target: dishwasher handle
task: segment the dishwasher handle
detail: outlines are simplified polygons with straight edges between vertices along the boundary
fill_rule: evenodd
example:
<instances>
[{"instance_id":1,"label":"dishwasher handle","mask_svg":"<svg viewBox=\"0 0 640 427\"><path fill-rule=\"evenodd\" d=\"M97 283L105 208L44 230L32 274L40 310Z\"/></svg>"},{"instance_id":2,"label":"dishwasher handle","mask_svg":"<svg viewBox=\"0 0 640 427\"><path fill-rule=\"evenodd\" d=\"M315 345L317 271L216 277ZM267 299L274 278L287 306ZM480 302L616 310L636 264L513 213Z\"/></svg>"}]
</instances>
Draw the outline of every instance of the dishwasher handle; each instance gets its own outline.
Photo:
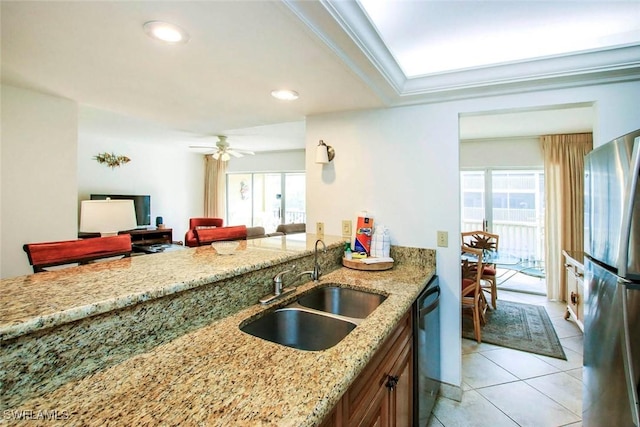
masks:
<instances>
[{"instance_id":1,"label":"dishwasher handle","mask_svg":"<svg viewBox=\"0 0 640 427\"><path fill-rule=\"evenodd\" d=\"M420 301L423 301L433 294L437 292L437 297L432 303L427 306L423 308L419 308L418 315L421 320L424 317L432 311L437 307L439 303L440 292L440 288L441 287L437 286L431 289L430 289L421 296Z\"/></svg>"},{"instance_id":2,"label":"dishwasher handle","mask_svg":"<svg viewBox=\"0 0 640 427\"><path fill-rule=\"evenodd\" d=\"M419 299L419 303L417 311L417 325L419 329L426 330L425 319L427 315L437 309L439 304L440 292L440 286L436 286L423 293ZM436 298L426 307L421 307L422 303L429 297L437 292Z\"/></svg>"}]
</instances>

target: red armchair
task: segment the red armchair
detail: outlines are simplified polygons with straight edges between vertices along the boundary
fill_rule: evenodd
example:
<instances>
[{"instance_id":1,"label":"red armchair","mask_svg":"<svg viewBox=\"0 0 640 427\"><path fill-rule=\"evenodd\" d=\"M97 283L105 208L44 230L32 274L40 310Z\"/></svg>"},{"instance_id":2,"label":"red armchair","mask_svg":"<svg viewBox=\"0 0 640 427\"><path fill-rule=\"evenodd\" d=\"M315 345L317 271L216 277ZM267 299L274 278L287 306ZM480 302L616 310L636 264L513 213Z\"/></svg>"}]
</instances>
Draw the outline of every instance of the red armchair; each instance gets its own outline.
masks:
<instances>
[{"instance_id":1,"label":"red armchair","mask_svg":"<svg viewBox=\"0 0 640 427\"><path fill-rule=\"evenodd\" d=\"M205 229L223 226L223 218L208 218L190 218L189 223L189 229L185 235L185 245L189 247L195 247L199 246L197 238L195 233L196 229L200 228Z\"/></svg>"}]
</instances>

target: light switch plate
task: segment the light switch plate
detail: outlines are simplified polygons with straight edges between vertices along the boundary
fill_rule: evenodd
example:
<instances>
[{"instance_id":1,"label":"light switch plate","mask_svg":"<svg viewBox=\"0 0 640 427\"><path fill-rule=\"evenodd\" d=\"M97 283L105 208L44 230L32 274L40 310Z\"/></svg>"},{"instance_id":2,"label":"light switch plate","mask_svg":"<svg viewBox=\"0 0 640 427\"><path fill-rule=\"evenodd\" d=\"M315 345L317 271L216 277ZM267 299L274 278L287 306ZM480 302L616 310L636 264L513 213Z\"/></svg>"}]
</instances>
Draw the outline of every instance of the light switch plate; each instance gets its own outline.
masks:
<instances>
[{"instance_id":1,"label":"light switch plate","mask_svg":"<svg viewBox=\"0 0 640 427\"><path fill-rule=\"evenodd\" d=\"M437 231L437 246L442 247L448 247L448 232L444 231Z\"/></svg>"},{"instance_id":2,"label":"light switch plate","mask_svg":"<svg viewBox=\"0 0 640 427\"><path fill-rule=\"evenodd\" d=\"M351 237L352 229L352 224L351 220L342 220L342 237L349 238Z\"/></svg>"},{"instance_id":3,"label":"light switch plate","mask_svg":"<svg viewBox=\"0 0 640 427\"><path fill-rule=\"evenodd\" d=\"M316 234L319 238L320 237L324 236L324 223L322 222L317 222L316 225Z\"/></svg>"}]
</instances>

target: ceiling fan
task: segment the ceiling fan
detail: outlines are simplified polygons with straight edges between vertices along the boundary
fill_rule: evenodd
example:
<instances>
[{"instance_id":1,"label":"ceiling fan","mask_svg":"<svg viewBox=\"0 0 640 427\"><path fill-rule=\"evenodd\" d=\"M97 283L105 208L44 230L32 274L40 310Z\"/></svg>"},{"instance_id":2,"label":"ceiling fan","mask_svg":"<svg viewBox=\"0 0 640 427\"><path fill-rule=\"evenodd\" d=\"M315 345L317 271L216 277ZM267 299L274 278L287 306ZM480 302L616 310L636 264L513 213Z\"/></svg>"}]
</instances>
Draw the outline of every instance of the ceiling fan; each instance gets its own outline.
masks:
<instances>
[{"instance_id":1,"label":"ceiling fan","mask_svg":"<svg viewBox=\"0 0 640 427\"><path fill-rule=\"evenodd\" d=\"M191 145L190 148L194 148L203 149L203 148L213 150L210 152L205 153L207 154L211 154L215 160L221 159L223 161L228 161L232 156L238 158L242 157L245 155L252 155L256 154L252 151L241 149L235 149L230 147L227 140L227 136L222 135L218 135L218 141L216 142L215 147L210 145Z\"/></svg>"}]
</instances>

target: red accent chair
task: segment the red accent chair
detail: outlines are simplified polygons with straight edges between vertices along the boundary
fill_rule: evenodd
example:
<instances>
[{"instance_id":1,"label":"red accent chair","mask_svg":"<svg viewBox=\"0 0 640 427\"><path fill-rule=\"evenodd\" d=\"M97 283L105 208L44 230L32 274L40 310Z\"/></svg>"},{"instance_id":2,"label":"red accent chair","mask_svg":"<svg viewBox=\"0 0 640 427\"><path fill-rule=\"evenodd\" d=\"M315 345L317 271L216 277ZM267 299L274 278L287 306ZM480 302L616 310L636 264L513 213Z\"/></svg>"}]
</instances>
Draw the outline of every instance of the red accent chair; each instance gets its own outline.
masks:
<instances>
[{"instance_id":1,"label":"red accent chair","mask_svg":"<svg viewBox=\"0 0 640 427\"><path fill-rule=\"evenodd\" d=\"M239 225L237 226L233 226L210 228L200 228L195 230L195 235L199 246L206 245L216 241L243 240L247 238L247 227L244 225Z\"/></svg>"},{"instance_id":2,"label":"red accent chair","mask_svg":"<svg viewBox=\"0 0 640 427\"><path fill-rule=\"evenodd\" d=\"M70 264L84 264L98 259L114 257L118 256L129 257L132 251L131 236L128 234L114 236L53 242L33 243L23 245L23 249L28 255L30 266L31 264L35 273L46 271L47 267Z\"/></svg>"},{"instance_id":3,"label":"red accent chair","mask_svg":"<svg viewBox=\"0 0 640 427\"><path fill-rule=\"evenodd\" d=\"M202 228L206 228L223 227L223 218L214 218L206 217L204 218L190 218L189 223L189 229L185 235L185 245L189 247L195 247L199 246L195 233L196 229Z\"/></svg>"}]
</instances>

